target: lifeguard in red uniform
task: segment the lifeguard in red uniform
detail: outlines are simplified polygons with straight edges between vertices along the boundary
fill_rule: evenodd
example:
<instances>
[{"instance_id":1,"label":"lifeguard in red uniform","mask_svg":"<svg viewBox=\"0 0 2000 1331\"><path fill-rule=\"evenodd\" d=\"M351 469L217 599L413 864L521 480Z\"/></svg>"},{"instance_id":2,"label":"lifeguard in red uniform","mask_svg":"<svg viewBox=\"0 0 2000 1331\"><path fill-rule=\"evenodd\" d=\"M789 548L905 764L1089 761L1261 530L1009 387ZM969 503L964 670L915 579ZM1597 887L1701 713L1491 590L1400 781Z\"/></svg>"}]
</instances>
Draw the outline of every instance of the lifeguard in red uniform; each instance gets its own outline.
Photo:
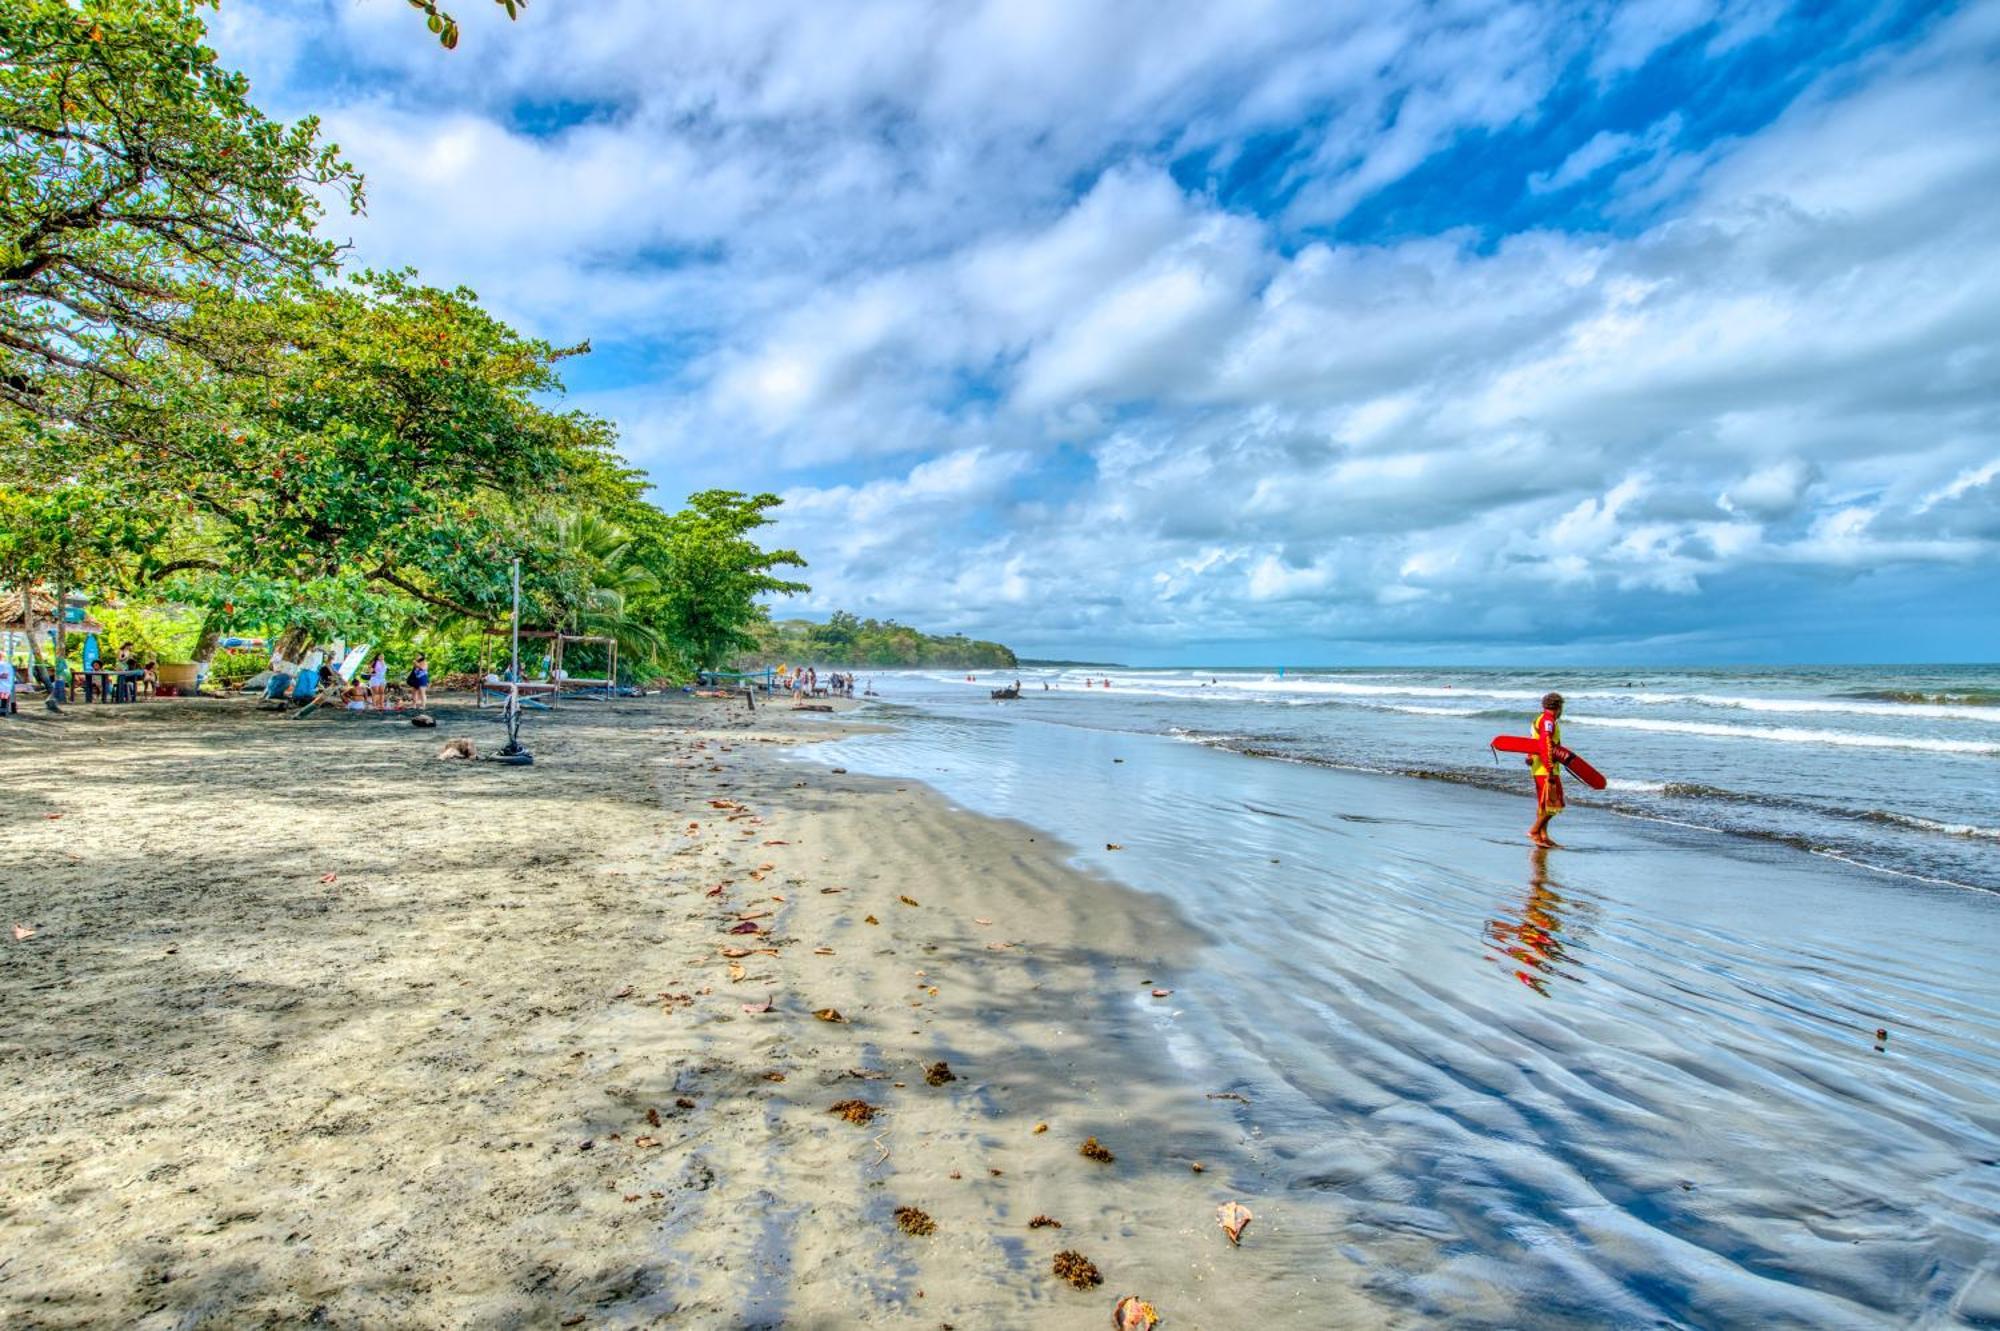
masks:
<instances>
[{"instance_id":1,"label":"lifeguard in red uniform","mask_svg":"<svg viewBox=\"0 0 2000 1331\"><path fill-rule=\"evenodd\" d=\"M1557 753L1561 746L1560 717L1565 703L1560 693L1550 692L1542 698L1542 711L1535 721L1532 735L1539 749L1529 754L1529 764L1535 776L1538 812L1536 820L1529 831L1530 840L1538 846L1549 847L1557 845L1548 834L1549 822L1566 807Z\"/></svg>"}]
</instances>

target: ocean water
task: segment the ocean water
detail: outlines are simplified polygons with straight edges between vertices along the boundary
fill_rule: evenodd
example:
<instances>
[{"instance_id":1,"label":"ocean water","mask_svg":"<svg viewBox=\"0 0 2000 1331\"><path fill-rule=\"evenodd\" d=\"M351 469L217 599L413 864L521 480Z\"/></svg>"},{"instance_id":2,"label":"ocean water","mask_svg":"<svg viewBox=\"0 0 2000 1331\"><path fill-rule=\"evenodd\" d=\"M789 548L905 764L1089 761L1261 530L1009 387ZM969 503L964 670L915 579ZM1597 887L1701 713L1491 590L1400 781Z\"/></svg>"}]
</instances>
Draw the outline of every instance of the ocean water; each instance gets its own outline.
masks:
<instances>
[{"instance_id":1,"label":"ocean water","mask_svg":"<svg viewBox=\"0 0 2000 1331\"><path fill-rule=\"evenodd\" d=\"M1233 1181L1318 1255L1300 1279L1343 1277L1409 1326L2000 1326L2000 777L2000 671L1826 670L1659 673L1455 671L1023 671L1021 703L990 702L997 678L902 672L870 676L891 731L817 747L808 760L925 780L968 809L1022 819L1078 846L1080 861L1159 896L1210 939L1196 973L1171 977L1172 1005L1131 998L1157 1030L1162 1073L1246 1097L1215 1104L1236 1120L1242 1152ZM1525 731L1548 686L1570 697L1564 737L1614 780L1555 824L1565 850L1531 852L1526 772L1487 753L1492 734Z\"/></svg>"},{"instance_id":2,"label":"ocean water","mask_svg":"<svg viewBox=\"0 0 2000 1331\"><path fill-rule=\"evenodd\" d=\"M1531 790L1519 757L1494 758L1486 742L1497 733L1526 734L1545 691L1565 693L1564 740L1611 778L1602 794L1566 782L1572 803L1779 842L1884 872L2000 891L2000 667L1827 668L1675 671L1341 670L1085 670L1023 672L1022 713L1052 723L1161 734L1259 756L1474 785L1525 795ZM929 672L880 677L895 698L939 709L983 701L999 677Z\"/></svg>"}]
</instances>

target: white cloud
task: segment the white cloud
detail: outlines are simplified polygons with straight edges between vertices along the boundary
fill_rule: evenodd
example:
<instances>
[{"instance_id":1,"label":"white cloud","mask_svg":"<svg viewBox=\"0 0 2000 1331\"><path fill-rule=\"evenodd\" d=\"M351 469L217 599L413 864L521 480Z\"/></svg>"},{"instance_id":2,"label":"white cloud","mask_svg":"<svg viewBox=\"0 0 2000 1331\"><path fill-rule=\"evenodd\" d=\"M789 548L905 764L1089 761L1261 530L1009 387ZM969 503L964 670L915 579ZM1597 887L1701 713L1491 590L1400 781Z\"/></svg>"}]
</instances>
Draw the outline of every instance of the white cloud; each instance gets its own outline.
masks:
<instances>
[{"instance_id":1,"label":"white cloud","mask_svg":"<svg viewBox=\"0 0 2000 1331\"><path fill-rule=\"evenodd\" d=\"M294 52L329 43L368 77L279 97L319 109L371 178L371 214L355 233L364 260L417 263L433 281L469 281L510 319L657 362L579 400L614 417L667 493L730 481L786 493L777 536L812 559L810 611L844 607L1061 648L1269 636L1276 603L1287 635L1431 637L1551 629L1516 604L1553 585L1555 628L1688 598L1728 577L1991 563L1999 549L2000 240L1990 223L2000 177L2000 7L1947 14L1925 41L1835 70L1757 135L1689 146L1682 116L1588 138L1562 161L1521 164L1525 195L1588 189L1622 222L1617 232L1389 233L1369 243L1331 239L1325 226L1461 137L1533 122L1563 68L1579 60L1608 85L1689 37L1726 51L1780 22L1782 5L1667 0L1578 15L1537 5L1122 4L536 5L511 29L466 0L467 43L450 59L430 48L399 3L328 2L311 24L272 4L230 6L227 39L268 88ZM1215 185L1269 136L1287 137L1284 205L1253 214Z\"/></svg>"}]
</instances>

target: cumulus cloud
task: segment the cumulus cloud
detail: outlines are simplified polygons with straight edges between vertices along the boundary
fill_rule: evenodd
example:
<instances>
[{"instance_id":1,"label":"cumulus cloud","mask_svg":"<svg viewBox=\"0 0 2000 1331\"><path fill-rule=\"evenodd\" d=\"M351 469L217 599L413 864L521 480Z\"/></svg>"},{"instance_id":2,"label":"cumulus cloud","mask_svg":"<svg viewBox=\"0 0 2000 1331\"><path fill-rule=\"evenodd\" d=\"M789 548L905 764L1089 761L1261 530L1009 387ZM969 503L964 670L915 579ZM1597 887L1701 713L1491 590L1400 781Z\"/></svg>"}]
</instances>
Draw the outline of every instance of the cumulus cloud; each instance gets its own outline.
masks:
<instances>
[{"instance_id":1,"label":"cumulus cloud","mask_svg":"<svg viewBox=\"0 0 2000 1331\"><path fill-rule=\"evenodd\" d=\"M1396 190L1441 149L1537 132L1559 86L1572 109L1665 59L1724 60L1783 26L1784 4L1670 0L1588 10L1495 1L1459 6L937 4L535 6L517 29L478 14L456 58L431 50L395 4L338 1L304 22L291 7L232 5L224 40L284 102L317 108L371 177L371 213L355 234L363 258L414 260L435 280L469 281L510 316L554 337L590 336L627 368L585 385L579 403L612 416L664 492L730 482L784 490L779 537L812 560L810 614L845 607L1067 654L1171 655L1185 642L1497 643L1616 630L1626 643L1727 642L1728 626L1689 630L1690 607L1710 598L1752 631L1761 581L1787 578L1787 605L1832 605L1854 580L1890 568L1954 577L2000 554L2000 231L2000 7L1948 13L1907 42L1842 55L1772 121L1732 133L1678 113L1576 135L1501 172L1527 212L1507 228L1355 225L1356 207ZM1584 226L1533 209L1580 198L1616 227ZM300 53L333 50L352 73L329 82Z\"/></svg>"}]
</instances>

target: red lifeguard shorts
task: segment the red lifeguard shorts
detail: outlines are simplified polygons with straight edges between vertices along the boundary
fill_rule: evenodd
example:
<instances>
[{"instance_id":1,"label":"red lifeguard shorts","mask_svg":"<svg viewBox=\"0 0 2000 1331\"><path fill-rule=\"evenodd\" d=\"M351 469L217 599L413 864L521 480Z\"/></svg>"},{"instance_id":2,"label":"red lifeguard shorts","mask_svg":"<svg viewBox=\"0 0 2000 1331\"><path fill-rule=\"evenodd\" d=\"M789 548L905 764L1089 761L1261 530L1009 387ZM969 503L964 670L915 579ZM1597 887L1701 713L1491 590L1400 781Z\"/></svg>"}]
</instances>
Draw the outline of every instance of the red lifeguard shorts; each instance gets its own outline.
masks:
<instances>
[{"instance_id":1,"label":"red lifeguard shorts","mask_svg":"<svg viewBox=\"0 0 2000 1331\"><path fill-rule=\"evenodd\" d=\"M1550 815L1563 811L1566 807L1564 791L1559 774L1552 772L1545 775L1539 775L1535 778L1539 813Z\"/></svg>"}]
</instances>

